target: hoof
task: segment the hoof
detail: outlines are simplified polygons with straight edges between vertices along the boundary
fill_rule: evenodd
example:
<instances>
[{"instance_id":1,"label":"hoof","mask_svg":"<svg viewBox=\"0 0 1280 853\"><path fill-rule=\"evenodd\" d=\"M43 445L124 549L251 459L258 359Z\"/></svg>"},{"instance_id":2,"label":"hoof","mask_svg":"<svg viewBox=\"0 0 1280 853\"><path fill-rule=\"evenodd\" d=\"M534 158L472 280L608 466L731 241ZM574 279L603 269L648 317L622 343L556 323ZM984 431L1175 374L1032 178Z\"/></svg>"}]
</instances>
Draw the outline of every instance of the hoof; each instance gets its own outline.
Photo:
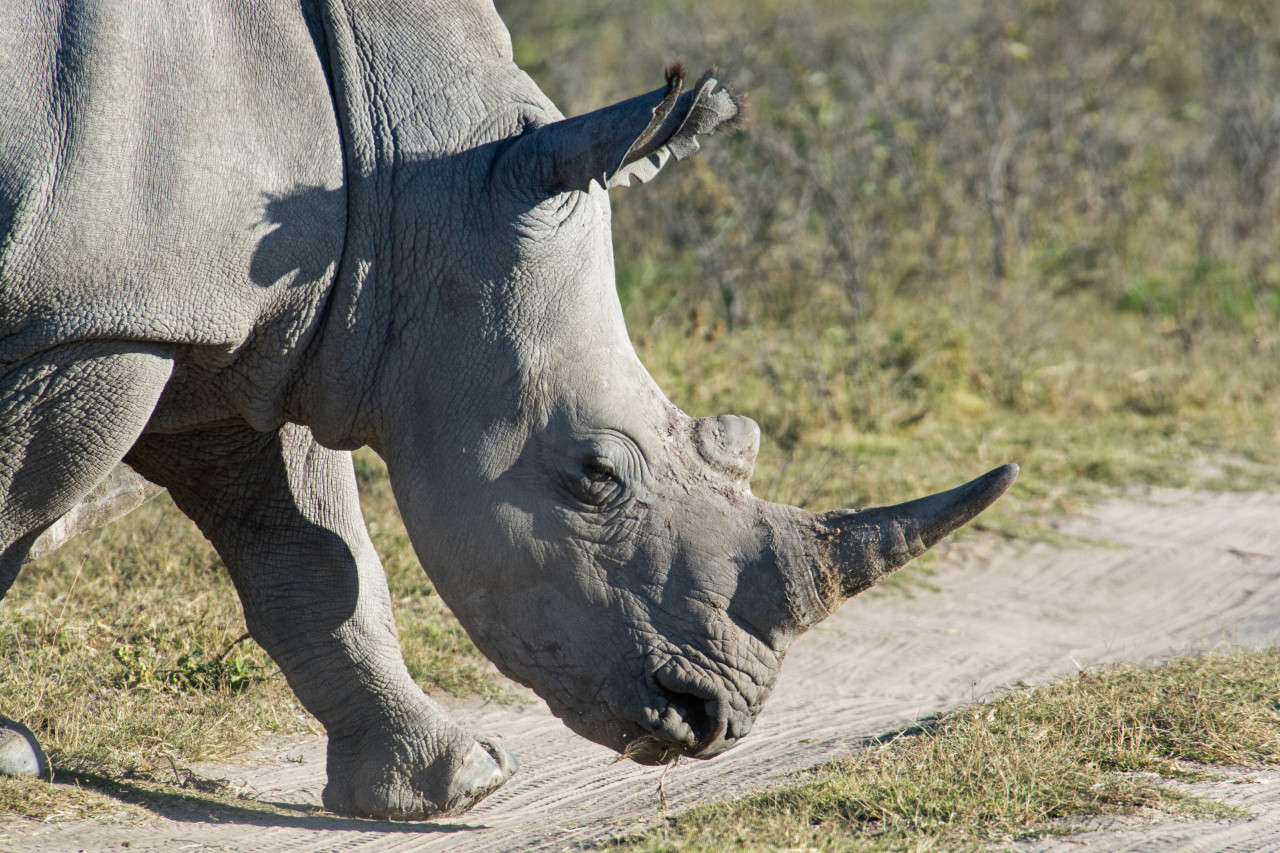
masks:
<instances>
[{"instance_id":1,"label":"hoof","mask_svg":"<svg viewBox=\"0 0 1280 853\"><path fill-rule=\"evenodd\" d=\"M387 749L383 744L364 742L359 755L352 755L331 740L328 782L322 795L324 807L339 814L395 820L424 820L463 813L504 784L518 768L520 762L507 749L486 739L476 740L456 729L446 743L426 737L407 750L403 741Z\"/></svg>"},{"instance_id":2,"label":"hoof","mask_svg":"<svg viewBox=\"0 0 1280 853\"><path fill-rule=\"evenodd\" d=\"M36 776L51 782L53 777L52 769L46 756L33 733L25 725L0 716L0 774L13 775Z\"/></svg>"},{"instance_id":3,"label":"hoof","mask_svg":"<svg viewBox=\"0 0 1280 853\"><path fill-rule=\"evenodd\" d=\"M462 813L502 785L519 768L519 761L512 752L489 740L485 739L476 743L468 753L453 781L456 802L451 813Z\"/></svg>"}]
</instances>

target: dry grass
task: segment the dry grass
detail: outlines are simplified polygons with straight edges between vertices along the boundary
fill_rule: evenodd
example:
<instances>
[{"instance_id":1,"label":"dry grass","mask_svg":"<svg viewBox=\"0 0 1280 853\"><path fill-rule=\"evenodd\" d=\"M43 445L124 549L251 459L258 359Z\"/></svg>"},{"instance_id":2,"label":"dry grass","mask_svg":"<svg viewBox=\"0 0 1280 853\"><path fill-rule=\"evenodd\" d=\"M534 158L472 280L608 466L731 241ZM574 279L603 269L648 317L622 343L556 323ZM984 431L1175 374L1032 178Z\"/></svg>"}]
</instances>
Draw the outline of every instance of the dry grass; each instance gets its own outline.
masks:
<instances>
[{"instance_id":1,"label":"dry grass","mask_svg":"<svg viewBox=\"0 0 1280 853\"><path fill-rule=\"evenodd\" d=\"M164 496L135 512L128 520L77 539L58 552L26 567L0 608L0 633L5 649L0 680L0 707L32 728L45 745L58 771L146 774L164 764L166 754L192 758L224 753L245 747L256 733L313 726L264 654L250 641L233 647L226 659L249 676L235 688L226 682L204 686L163 676L180 670L179 659L197 649L216 657L244 633L243 618L230 581L210 546Z\"/></svg>"},{"instance_id":2,"label":"dry grass","mask_svg":"<svg viewBox=\"0 0 1280 853\"><path fill-rule=\"evenodd\" d=\"M1162 667L1106 667L962 708L870 744L841 761L815 771L797 785L727 804L697 808L640 838L612 846L618 851L897 850L972 849L996 842L1068 832L1084 817L1153 811L1186 816L1234 817L1230 808L1162 786L1162 779L1204 779L1213 765L1256 766L1280 762L1280 649L1178 659Z\"/></svg>"},{"instance_id":3,"label":"dry grass","mask_svg":"<svg viewBox=\"0 0 1280 853\"><path fill-rule=\"evenodd\" d=\"M996 465L1016 461L1024 470L1012 493L977 521L974 528L1030 536L1040 517L1075 510L1089 497L1152 485L1241 490L1276 488L1280 441L1280 397L1272 380L1280 358L1260 357L1252 340L1233 328L1205 333L1199 355L1190 362L1171 352L1168 340L1147 334L1148 318L1129 314L1102 315L1089 297L1005 302L999 322L1021 329L1037 325L1044 344L1011 365L994 310L983 306L980 294L955 292L949 310L905 300L882 310L883 322L869 326L858 339L840 322L825 321L810 328L756 325L714 337L677 332L641 340L651 371L678 404L697 415L731 411L756 418L765 434L752 489L761 496L818 510L894 502L956 485ZM996 388L1016 382L1018 394L1002 404ZM990 333L983 333L981 314L991 322Z\"/></svg>"},{"instance_id":4,"label":"dry grass","mask_svg":"<svg viewBox=\"0 0 1280 853\"><path fill-rule=\"evenodd\" d=\"M124 822L144 819L146 813L133 805L124 803L95 788L85 788L62 781L54 786L36 778L0 776L0 820L18 817L42 821L52 821L91 818Z\"/></svg>"}]
</instances>

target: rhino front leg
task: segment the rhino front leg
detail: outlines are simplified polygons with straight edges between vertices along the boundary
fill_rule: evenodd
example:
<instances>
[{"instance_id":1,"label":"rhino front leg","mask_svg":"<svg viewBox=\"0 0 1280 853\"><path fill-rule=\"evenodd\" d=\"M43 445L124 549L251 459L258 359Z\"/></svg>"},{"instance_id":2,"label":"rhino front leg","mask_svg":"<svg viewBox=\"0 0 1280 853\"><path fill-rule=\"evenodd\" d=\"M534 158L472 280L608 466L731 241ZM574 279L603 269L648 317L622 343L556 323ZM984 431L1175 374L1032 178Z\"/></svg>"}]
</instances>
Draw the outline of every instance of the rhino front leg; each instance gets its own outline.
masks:
<instances>
[{"instance_id":1,"label":"rhino front leg","mask_svg":"<svg viewBox=\"0 0 1280 853\"><path fill-rule=\"evenodd\" d=\"M362 521L350 455L320 447L304 427L285 426L277 433L260 433L241 428L220 428L179 436L145 436L126 460L146 476L168 488L178 506L193 519L223 557L241 598L249 631L278 664L303 705L320 720L329 734L328 781L322 796L326 807L338 813L409 820L461 813L501 785L514 771L517 762L504 748L478 740L459 726L411 680L401 657L385 576Z\"/></svg>"}]
</instances>

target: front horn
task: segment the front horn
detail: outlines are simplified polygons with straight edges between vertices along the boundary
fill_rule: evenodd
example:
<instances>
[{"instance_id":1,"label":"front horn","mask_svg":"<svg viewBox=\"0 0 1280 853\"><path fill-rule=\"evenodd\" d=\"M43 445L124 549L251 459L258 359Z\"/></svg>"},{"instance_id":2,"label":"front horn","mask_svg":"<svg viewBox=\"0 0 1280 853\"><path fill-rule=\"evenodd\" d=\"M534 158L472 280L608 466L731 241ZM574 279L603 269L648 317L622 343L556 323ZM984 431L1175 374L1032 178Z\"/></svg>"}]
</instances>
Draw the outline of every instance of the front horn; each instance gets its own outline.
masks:
<instances>
[{"instance_id":1,"label":"front horn","mask_svg":"<svg viewBox=\"0 0 1280 853\"><path fill-rule=\"evenodd\" d=\"M791 602L802 622L809 626L826 617L848 598L866 590L981 513L1009 489L1019 473L1018 465L1007 464L955 489L897 505L805 515L800 531L805 543L805 561L811 568L812 590L804 602Z\"/></svg>"}]
</instances>

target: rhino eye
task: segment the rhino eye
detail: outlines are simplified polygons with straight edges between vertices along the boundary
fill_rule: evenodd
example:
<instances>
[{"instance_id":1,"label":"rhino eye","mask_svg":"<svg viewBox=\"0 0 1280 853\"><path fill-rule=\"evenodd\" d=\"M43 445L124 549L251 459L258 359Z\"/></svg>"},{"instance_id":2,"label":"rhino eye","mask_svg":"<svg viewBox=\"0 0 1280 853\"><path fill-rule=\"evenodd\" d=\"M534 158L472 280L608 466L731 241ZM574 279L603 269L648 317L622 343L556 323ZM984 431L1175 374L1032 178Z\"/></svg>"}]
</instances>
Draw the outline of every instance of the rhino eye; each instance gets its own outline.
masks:
<instances>
[{"instance_id":1,"label":"rhino eye","mask_svg":"<svg viewBox=\"0 0 1280 853\"><path fill-rule=\"evenodd\" d=\"M572 490L578 499L588 506L601 509L607 508L615 504L625 493L624 487L615 467L608 459L598 456L589 456L583 459L581 474L572 485Z\"/></svg>"},{"instance_id":2,"label":"rhino eye","mask_svg":"<svg viewBox=\"0 0 1280 853\"><path fill-rule=\"evenodd\" d=\"M583 464L584 473L587 479L594 483L606 483L616 479L616 473L614 467L608 460L601 457L588 457Z\"/></svg>"}]
</instances>

